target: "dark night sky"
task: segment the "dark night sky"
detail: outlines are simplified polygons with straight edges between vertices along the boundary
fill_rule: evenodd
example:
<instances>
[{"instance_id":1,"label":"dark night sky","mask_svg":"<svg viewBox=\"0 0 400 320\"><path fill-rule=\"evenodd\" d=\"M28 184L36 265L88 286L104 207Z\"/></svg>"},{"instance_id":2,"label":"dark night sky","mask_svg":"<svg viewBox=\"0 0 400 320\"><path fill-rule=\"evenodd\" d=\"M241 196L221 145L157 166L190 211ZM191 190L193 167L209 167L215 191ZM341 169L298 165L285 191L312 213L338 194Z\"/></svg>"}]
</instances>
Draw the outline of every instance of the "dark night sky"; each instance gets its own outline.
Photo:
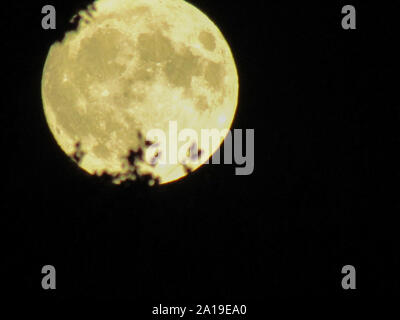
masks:
<instances>
[{"instance_id":1,"label":"dark night sky","mask_svg":"<svg viewBox=\"0 0 400 320\"><path fill-rule=\"evenodd\" d=\"M240 79L240 98L234 128L255 129L255 170L252 176L234 176L234 165L205 165L188 178L173 184L151 189L135 186L128 188L113 187L83 173L58 148L46 124L41 104L40 83L44 63L50 44L63 34L65 25L78 6L74 1L11 1L0 23L7 36L2 41L3 60L2 74L4 81L1 99L2 186L1 211L3 233L7 239L2 261L7 275L2 288L9 296L70 298L75 297L130 298L161 303L171 301L213 302L265 300L269 296L305 295L352 296L394 293L399 290L399 261L397 216L399 212L399 122L398 74L394 70L399 56L394 49L399 37L396 28L395 7L352 1L357 10L357 30L345 31L341 27L343 1L317 2L307 2L269 4L265 1L210 1L193 0L219 27L230 44L236 60ZM57 291L46 292L41 289L41 267L48 263L57 268ZM52 3L57 9L57 31L46 31L41 28L41 7ZM357 268L357 290L351 292L341 289L341 268L349 263Z\"/></svg>"}]
</instances>

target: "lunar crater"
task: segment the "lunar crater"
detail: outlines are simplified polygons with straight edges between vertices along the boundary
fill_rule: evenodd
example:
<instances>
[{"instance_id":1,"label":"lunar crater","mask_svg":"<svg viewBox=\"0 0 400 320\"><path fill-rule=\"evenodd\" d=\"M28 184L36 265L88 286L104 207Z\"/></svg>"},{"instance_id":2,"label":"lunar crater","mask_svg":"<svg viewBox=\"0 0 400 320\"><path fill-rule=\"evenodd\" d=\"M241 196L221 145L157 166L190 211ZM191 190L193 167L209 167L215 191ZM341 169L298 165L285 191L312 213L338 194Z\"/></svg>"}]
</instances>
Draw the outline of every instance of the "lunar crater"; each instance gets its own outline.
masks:
<instances>
[{"instance_id":1,"label":"lunar crater","mask_svg":"<svg viewBox=\"0 0 400 320\"><path fill-rule=\"evenodd\" d=\"M216 47L216 41L214 36L210 32L206 31L201 31L199 37L199 39L202 44L204 48L210 51L214 51Z\"/></svg>"}]
</instances>

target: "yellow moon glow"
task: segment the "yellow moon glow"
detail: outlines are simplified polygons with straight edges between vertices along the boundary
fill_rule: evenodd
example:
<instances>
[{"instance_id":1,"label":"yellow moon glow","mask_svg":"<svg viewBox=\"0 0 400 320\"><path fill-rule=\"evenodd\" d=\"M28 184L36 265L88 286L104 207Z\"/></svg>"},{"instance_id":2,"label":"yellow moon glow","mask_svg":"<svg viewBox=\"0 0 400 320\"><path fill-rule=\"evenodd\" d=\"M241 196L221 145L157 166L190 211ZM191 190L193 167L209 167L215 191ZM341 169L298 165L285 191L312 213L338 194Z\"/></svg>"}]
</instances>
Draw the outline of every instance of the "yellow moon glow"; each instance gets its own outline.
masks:
<instances>
[{"instance_id":1,"label":"yellow moon glow","mask_svg":"<svg viewBox=\"0 0 400 320\"><path fill-rule=\"evenodd\" d=\"M179 130L189 128L201 135L201 129L230 129L236 110L239 89L237 72L233 56L228 44L215 24L204 14L194 6L182 0L99 0L94 3L96 9L89 15L85 10L80 13L82 17L76 30L67 33L63 41L54 43L50 48L44 67L42 81L42 97L44 110L48 125L57 142L66 154L71 155L75 150L75 146L78 141L85 154L79 166L91 174L106 172L113 174L124 172L124 159L130 150L136 150L140 146L139 131L144 137L149 130L160 129L167 133L167 143L171 143L168 133L170 121L176 121ZM179 179L188 173L180 163L166 163L153 166L142 163L139 174L150 173L159 178L161 183L166 183ZM187 164L193 171L209 159L226 137L220 135L218 145L203 154L199 161Z\"/></svg>"}]
</instances>

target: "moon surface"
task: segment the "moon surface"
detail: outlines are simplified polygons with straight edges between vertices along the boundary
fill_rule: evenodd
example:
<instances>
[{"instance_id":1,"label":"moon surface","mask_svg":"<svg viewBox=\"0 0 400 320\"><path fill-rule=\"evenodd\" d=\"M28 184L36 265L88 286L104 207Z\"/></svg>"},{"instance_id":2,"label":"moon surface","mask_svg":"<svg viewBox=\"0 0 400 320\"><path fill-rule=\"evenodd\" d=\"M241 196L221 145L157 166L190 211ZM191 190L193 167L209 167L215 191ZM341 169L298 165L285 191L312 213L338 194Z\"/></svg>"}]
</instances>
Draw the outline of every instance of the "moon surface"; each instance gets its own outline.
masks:
<instances>
[{"instance_id":1,"label":"moon surface","mask_svg":"<svg viewBox=\"0 0 400 320\"><path fill-rule=\"evenodd\" d=\"M80 12L81 18L77 29L66 34L62 42L55 42L50 48L44 67L42 79L42 97L44 111L48 125L58 144L67 155L73 154L78 141L85 155L78 165L90 174L100 174L104 172L114 175L123 174L126 169L125 160L130 150L138 150L142 145L138 133L145 137L150 130L159 129L166 133L167 145L175 143L177 148L185 144L189 145L191 141L177 141L169 136L170 122L175 120L178 130L191 129L200 136L203 129L230 129L236 111L239 87L236 66L229 45L216 25L200 10L183 0L99 0L94 3L95 9L89 14L85 11ZM152 165L144 162L139 164L139 175L150 173L163 184L182 178L188 173L182 163L163 163ZM205 150L197 161L185 163L193 171L208 160L224 140L226 132L210 150Z\"/></svg>"}]
</instances>

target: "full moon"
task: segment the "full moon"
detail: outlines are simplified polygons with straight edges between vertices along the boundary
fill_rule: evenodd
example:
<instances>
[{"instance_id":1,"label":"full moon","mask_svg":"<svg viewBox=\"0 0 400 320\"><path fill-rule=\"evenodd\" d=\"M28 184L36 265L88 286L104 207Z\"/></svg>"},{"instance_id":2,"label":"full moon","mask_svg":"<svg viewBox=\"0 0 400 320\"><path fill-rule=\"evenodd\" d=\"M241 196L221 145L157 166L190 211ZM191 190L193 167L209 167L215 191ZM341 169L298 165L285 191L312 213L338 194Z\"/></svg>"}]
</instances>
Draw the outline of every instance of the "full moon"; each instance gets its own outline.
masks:
<instances>
[{"instance_id":1,"label":"full moon","mask_svg":"<svg viewBox=\"0 0 400 320\"><path fill-rule=\"evenodd\" d=\"M72 156L79 142L84 155L78 165L90 174L101 174L105 172L118 177L126 171L126 158L130 151L144 147L140 137L145 137L149 131L156 129L165 132L167 144L177 144L176 149L184 145L190 145L193 141L173 139L170 133L171 121L176 124L178 130L190 129L200 137L203 129L230 130L236 111L239 86L236 66L230 47L218 27L201 11L184 0L99 0L94 3L95 10L78 12L81 17L76 30L67 32L62 42L56 42L51 46L44 66L41 87L44 112L50 129L58 144L67 155ZM187 167L192 171L204 164L220 146L226 137L226 133L218 136L218 143L208 150L203 150L199 159L193 161L190 157L176 163L139 163L138 175L151 174L163 184L177 180L187 175ZM115 183L122 182L116 178Z\"/></svg>"}]
</instances>

